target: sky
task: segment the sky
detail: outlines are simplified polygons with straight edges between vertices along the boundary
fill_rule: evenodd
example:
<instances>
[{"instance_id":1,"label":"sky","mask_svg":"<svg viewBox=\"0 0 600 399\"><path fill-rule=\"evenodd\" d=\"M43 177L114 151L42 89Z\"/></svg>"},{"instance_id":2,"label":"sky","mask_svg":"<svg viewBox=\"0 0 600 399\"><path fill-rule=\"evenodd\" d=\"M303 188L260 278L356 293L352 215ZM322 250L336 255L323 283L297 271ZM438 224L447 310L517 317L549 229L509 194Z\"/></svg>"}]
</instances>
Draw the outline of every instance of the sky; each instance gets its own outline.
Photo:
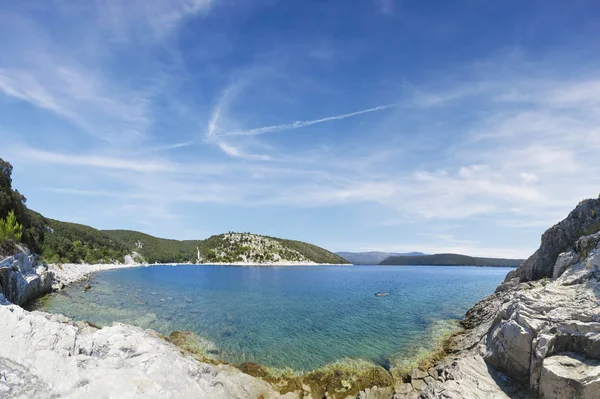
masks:
<instances>
[{"instance_id":1,"label":"sky","mask_svg":"<svg viewBox=\"0 0 600 399\"><path fill-rule=\"evenodd\" d=\"M167 238L198 239L229 231L244 231L307 241L334 251L393 251L454 252L480 256L527 257L538 247L542 231L563 219L580 201L600 194L600 4L594 0L551 1L415 0L88 0L0 1L0 157L14 165L13 186L26 195L29 207L51 218L90 225L102 229L132 229Z\"/></svg>"}]
</instances>

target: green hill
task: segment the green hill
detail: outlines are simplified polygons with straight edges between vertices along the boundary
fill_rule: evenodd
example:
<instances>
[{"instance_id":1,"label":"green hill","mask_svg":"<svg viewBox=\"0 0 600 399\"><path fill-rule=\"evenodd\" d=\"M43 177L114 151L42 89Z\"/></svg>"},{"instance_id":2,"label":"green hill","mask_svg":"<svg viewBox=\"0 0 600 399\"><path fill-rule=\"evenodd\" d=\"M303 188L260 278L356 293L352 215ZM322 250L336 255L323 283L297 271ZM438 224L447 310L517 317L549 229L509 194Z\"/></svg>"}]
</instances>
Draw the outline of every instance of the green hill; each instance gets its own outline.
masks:
<instances>
[{"instance_id":1,"label":"green hill","mask_svg":"<svg viewBox=\"0 0 600 399\"><path fill-rule=\"evenodd\" d=\"M474 257L458 254L437 254L433 255L413 256L393 256L389 257L380 263L380 265L417 265L440 266L479 266L502 267L518 267L523 260L517 259L492 258Z\"/></svg>"},{"instance_id":2,"label":"green hill","mask_svg":"<svg viewBox=\"0 0 600 399\"><path fill-rule=\"evenodd\" d=\"M134 251L138 253L149 263L184 263L195 262L197 259L197 248L203 244L203 240L188 240L182 241L170 239L159 238L140 232L128 230L103 230L102 232L124 244L130 251Z\"/></svg>"},{"instance_id":3,"label":"green hill","mask_svg":"<svg viewBox=\"0 0 600 399\"><path fill-rule=\"evenodd\" d=\"M351 263L338 255L315 245L300 241L277 238L272 238L289 248L297 251L302 254L307 258L317 263L347 264Z\"/></svg>"},{"instance_id":4,"label":"green hill","mask_svg":"<svg viewBox=\"0 0 600 399\"><path fill-rule=\"evenodd\" d=\"M79 224L64 222L45 218L47 228L44 234L44 240L42 248L42 256L49 262L75 263L84 262L89 263L110 262L114 260L122 260L125 255L131 252L130 248L123 242L107 233L88 226Z\"/></svg>"},{"instance_id":5,"label":"green hill","mask_svg":"<svg viewBox=\"0 0 600 399\"><path fill-rule=\"evenodd\" d=\"M300 241L290 240L247 233L238 233L230 232L225 234L215 235L201 241L194 242L198 249L200 256L200 262L207 263L217 262L222 263L235 263L239 262L254 263L267 263L280 261L326 263L346 264L346 261L333 253L314 245ZM183 242L190 243L190 241Z\"/></svg>"},{"instance_id":6,"label":"green hill","mask_svg":"<svg viewBox=\"0 0 600 399\"><path fill-rule=\"evenodd\" d=\"M326 263L347 263L344 259L322 248L303 242L263 236L247 233L230 233L212 236L204 240L177 240L160 238L136 231L126 230L99 230L85 225L63 222L51 219L43 219L47 227L44 237L42 255L49 262L78 263L83 262L90 263L122 261L124 256L135 252L142 256L146 262L151 263L232 263L236 262L257 263L267 263L280 261Z\"/></svg>"}]
</instances>

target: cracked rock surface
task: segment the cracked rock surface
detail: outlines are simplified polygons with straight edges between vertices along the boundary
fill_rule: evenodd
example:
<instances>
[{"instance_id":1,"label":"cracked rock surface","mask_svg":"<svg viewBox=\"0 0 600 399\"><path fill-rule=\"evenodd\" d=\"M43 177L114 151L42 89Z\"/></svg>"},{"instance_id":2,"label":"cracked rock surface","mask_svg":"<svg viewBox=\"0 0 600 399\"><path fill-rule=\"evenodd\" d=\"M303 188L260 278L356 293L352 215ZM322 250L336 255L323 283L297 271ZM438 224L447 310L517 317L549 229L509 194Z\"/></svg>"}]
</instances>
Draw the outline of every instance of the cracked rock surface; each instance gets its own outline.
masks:
<instances>
[{"instance_id":1,"label":"cracked rock surface","mask_svg":"<svg viewBox=\"0 0 600 399\"><path fill-rule=\"evenodd\" d=\"M247 375L228 365L217 366L199 362L152 331L121 324L98 329L85 323L74 323L64 316L35 312L28 312L17 306L3 302L0 308L0 397L53 398L194 398L257 398L261 395L265 398L280 397L268 383Z\"/></svg>"},{"instance_id":2,"label":"cracked rock surface","mask_svg":"<svg viewBox=\"0 0 600 399\"><path fill-rule=\"evenodd\" d=\"M494 294L486 298L470 309L463 322L466 330L454 338L451 347L454 353L436 366L440 377L420 393L423 398L527 398L531 397L550 398L600 398L600 230L600 199L583 201L566 219L544 233L540 249L513 272Z\"/></svg>"}]
</instances>

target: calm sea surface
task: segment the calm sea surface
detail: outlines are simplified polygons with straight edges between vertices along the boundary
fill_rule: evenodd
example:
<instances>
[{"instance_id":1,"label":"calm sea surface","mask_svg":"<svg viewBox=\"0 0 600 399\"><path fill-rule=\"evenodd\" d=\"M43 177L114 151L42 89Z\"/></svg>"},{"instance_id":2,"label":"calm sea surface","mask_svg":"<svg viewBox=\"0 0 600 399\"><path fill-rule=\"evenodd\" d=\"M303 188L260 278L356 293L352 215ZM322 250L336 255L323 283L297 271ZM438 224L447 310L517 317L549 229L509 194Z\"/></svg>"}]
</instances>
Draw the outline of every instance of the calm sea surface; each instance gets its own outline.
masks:
<instances>
[{"instance_id":1,"label":"calm sea surface","mask_svg":"<svg viewBox=\"0 0 600 399\"><path fill-rule=\"evenodd\" d=\"M103 325L117 321L153 329L166 335L175 330L191 330L216 344L223 359L236 363L251 361L274 367L307 371L344 358L369 360L381 364L395 364L430 347L437 335L448 327L448 320L458 320L477 301L492 293L511 268L393 266L243 267L217 266L155 266L101 272L91 277L92 289L84 293L81 286L72 286L34 305L37 309L62 314L77 320L86 320ZM389 296L377 297L375 292L388 292Z\"/></svg>"}]
</instances>

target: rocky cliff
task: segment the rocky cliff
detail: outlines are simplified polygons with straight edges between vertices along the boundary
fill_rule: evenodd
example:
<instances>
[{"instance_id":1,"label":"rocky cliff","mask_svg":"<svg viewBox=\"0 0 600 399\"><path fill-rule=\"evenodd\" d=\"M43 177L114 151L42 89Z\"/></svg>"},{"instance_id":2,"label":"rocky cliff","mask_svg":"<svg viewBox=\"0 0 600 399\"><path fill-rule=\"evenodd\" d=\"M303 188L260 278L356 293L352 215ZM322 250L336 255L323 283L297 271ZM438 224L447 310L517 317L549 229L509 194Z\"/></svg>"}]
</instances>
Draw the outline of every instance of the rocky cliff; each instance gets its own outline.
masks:
<instances>
[{"instance_id":1,"label":"rocky cliff","mask_svg":"<svg viewBox=\"0 0 600 399\"><path fill-rule=\"evenodd\" d=\"M15 304L20 305L46 294L52 290L52 273L48 271L47 266L37 262L36 257L29 252L26 248L23 248L21 253L19 253L0 261L0 293L11 302Z\"/></svg>"},{"instance_id":2,"label":"rocky cliff","mask_svg":"<svg viewBox=\"0 0 600 399\"><path fill-rule=\"evenodd\" d=\"M518 269L508 274L505 281L509 281L514 278L518 277L521 282L536 280L546 277L554 277L553 272L555 263L559 255L573 247L576 241L581 237L591 234L600 230L600 198L585 200L579 203L575 209L569 214L567 218L550 228L542 235L540 247L534 254L520 265Z\"/></svg>"},{"instance_id":3,"label":"rocky cliff","mask_svg":"<svg viewBox=\"0 0 600 399\"><path fill-rule=\"evenodd\" d=\"M440 398L590 398L600 398L600 216L600 199L582 201L567 218L544 233L540 248L515 271L510 273L505 282L497 288L496 292L470 309L463 322L466 330L453 338L449 346L449 356L429 371L430 379L412 382L412 390L405 397Z\"/></svg>"}]
</instances>

